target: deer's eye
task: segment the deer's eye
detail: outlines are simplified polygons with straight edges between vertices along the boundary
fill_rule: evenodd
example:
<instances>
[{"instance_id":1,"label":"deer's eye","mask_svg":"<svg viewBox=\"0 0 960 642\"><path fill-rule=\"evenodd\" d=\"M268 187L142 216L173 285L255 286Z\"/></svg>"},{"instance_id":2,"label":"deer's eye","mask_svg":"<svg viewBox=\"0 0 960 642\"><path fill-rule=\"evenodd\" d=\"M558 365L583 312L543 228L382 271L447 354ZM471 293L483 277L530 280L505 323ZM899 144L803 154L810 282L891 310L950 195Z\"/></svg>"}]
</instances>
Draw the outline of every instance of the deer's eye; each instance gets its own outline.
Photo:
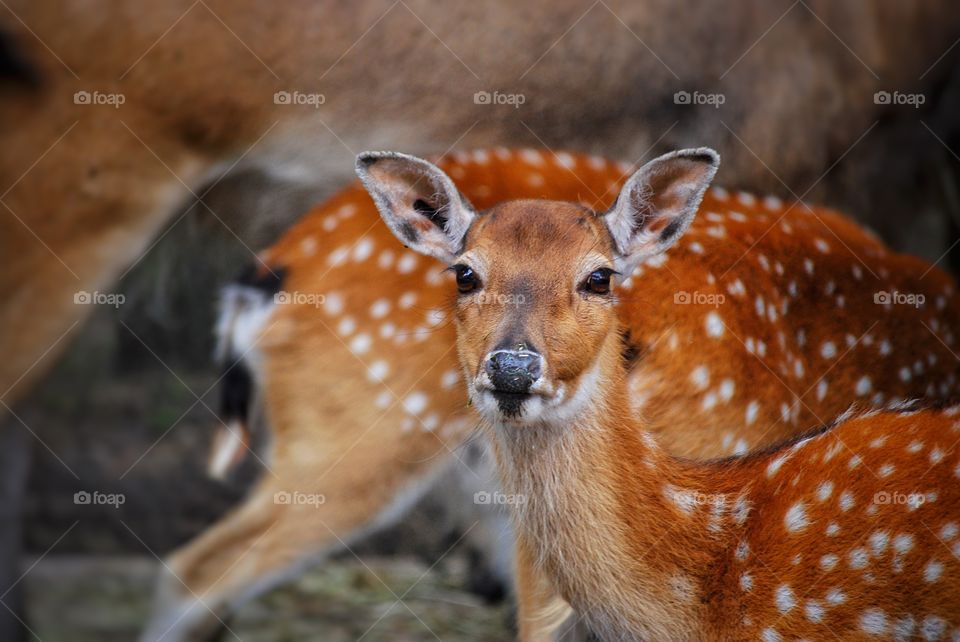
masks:
<instances>
[{"instance_id":1,"label":"deer's eye","mask_svg":"<svg viewBox=\"0 0 960 642\"><path fill-rule=\"evenodd\" d=\"M463 264L458 264L451 267L456 275L456 279L458 291L463 294L471 292L479 288L481 284L479 279L472 268Z\"/></svg>"},{"instance_id":2,"label":"deer's eye","mask_svg":"<svg viewBox=\"0 0 960 642\"><path fill-rule=\"evenodd\" d=\"M617 273L613 270L608 268L601 268L591 273L582 284L581 289L592 294L605 295L610 293L610 283L612 275Z\"/></svg>"}]
</instances>

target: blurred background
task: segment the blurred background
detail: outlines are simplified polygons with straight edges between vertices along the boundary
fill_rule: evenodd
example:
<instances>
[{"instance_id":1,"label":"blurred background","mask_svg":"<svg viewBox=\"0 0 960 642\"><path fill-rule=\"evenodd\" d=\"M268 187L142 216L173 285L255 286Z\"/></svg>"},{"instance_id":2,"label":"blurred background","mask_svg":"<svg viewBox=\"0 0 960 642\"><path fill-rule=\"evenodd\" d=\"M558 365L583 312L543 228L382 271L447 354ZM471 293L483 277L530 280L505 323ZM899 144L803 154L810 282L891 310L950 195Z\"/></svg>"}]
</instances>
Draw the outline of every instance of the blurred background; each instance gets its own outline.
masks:
<instances>
[{"instance_id":1,"label":"blurred background","mask_svg":"<svg viewBox=\"0 0 960 642\"><path fill-rule=\"evenodd\" d=\"M583 151L633 163L678 146L711 145L724 156L718 184L838 207L871 227L896 249L918 254L956 274L960 259L960 6L943 0L671 2L657 0L492 2L288 2L195 0L157 5L119 1L4 0L0 5L0 245L6 273L0 279L1 402L2 556L0 640L133 640L149 615L152 584L161 557L201 533L241 500L262 469L252 458L225 481L205 475L220 373L212 360L218 290L308 209L351 180L354 154L367 148L388 148L423 154L502 145ZM230 623L242 640L350 640L503 639L511 634L510 603L439 503L428 495L397 528L374 535L290 583L261 596ZM119 506L77 504L75 493L95 489L124 498ZM72 293L95 290L116 295L117 305L75 305ZM413 584L407 601L426 622L391 604Z\"/></svg>"}]
</instances>

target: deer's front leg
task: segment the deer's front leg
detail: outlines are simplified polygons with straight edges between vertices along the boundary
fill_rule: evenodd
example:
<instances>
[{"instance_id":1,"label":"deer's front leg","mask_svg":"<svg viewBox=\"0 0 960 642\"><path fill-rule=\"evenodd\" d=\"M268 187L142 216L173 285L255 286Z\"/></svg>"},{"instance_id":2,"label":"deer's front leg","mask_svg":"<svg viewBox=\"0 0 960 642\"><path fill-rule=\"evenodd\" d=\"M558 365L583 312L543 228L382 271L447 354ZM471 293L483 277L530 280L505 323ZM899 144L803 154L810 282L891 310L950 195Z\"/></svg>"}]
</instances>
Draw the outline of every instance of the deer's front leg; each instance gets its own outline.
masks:
<instances>
[{"instance_id":1,"label":"deer's front leg","mask_svg":"<svg viewBox=\"0 0 960 642\"><path fill-rule=\"evenodd\" d=\"M572 609L555 590L549 580L536 565L531 554L527 551L521 540L515 538L516 592L518 639L522 642L552 642L562 639L573 639L576 635L577 624Z\"/></svg>"}]
</instances>

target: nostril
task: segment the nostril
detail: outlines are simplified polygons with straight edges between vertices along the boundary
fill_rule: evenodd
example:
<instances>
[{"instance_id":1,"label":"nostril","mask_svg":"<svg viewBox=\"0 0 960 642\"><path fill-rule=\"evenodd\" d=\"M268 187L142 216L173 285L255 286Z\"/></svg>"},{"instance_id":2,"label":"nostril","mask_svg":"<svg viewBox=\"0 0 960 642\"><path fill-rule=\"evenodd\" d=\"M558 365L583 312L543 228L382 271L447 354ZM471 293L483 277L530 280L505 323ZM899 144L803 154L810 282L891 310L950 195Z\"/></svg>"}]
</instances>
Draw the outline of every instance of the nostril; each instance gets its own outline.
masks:
<instances>
[{"instance_id":1,"label":"nostril","mask_svg":"<svg viewBox=\"0 0 960 642\"><path fill-rule=\"evenodd\" d=\"M503 392L526 393L532 385L541 375L541 358L537 353L501 350L491 354L485 365L485 369L495 389Z\"/></svg>"},{"instance_id":2,"label":"nostril","mask_svg":"<svg viewBox=\"0 0 960 642\"><path fill-rule=\"evenodd\" d=\"M540 355L529 353L525 357L526 364L525 366L527 371L535 382L540 377L541 373L541 360Z\"/></svg>"}]
</instances>

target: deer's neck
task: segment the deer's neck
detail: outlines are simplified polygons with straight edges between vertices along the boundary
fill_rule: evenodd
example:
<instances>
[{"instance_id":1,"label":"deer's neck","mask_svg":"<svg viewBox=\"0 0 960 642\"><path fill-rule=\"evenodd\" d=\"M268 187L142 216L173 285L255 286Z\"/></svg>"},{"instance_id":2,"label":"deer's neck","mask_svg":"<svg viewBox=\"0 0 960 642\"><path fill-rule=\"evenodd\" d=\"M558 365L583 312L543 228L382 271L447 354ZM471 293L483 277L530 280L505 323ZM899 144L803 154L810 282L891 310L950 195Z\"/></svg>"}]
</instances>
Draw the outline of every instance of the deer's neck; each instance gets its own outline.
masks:
<instances>
[{"instance_id":1,"label":"deer's neck","mask_svg":"<svg viewBox=\"0 0 960 642\"><path fill-rule=\"evenodd\" d=\"M734 486L714 483L699 468L679 461L664 453L643 430L630 411L616 342L604 349L579 394L589 396L575 418L568 422L519 427L494 425L494 445L506 492L518 494L515 513L518 536L567 600L603 639L702 639L692 623L701 619L701 595L706 589L703 574L715 564L736 530L738 493Z\"/></svg>"}]
</instances>

